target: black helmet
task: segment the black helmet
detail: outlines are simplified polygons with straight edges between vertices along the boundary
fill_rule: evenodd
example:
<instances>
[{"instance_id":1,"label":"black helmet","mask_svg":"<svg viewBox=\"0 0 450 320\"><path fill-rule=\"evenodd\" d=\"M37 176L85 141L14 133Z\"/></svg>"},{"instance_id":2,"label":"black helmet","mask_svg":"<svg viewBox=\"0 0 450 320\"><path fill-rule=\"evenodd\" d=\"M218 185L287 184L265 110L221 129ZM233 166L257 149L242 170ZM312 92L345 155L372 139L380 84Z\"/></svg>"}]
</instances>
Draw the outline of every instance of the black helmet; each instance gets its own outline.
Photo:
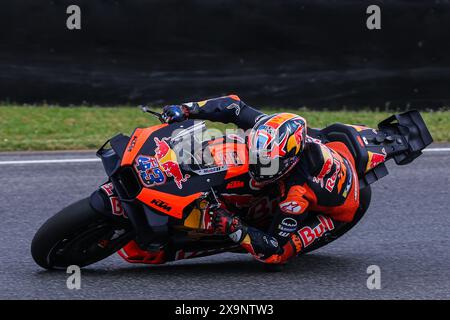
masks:
<instances>
[{"instance_id":1,"label":"black helmet","mask_svg":"<svg viewBox=\"0 0 450 320\"><path fill-rule=\"evenodd\" d=\"M272 115L263 117L255 124L250 133L248 142L249 152L249 172L253 179L261 183L267 183L278 179L292 169L299 160L299 155L304 149L307 128L305 119L297 115L289 113L279 113Z\"/></svg>"}]
</instances>

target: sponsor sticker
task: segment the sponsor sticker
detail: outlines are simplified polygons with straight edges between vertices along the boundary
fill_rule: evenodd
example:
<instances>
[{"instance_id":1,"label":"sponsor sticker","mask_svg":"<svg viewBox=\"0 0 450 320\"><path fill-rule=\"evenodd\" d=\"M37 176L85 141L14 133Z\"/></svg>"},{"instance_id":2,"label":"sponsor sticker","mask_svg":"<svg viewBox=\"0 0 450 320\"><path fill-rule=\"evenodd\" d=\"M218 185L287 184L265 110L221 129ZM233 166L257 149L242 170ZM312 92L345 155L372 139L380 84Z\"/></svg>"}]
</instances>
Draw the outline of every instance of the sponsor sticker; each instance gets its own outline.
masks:
<instances>
[{"instance_id":1,"label":"sponsor sticker","mask_svg":"<svg viewBox=\"0 0 450 320\"><path fill-rule=\"evenodd\" d=\"M278 226L278 235L284 237L288 237L289 235L297 230L297 222L295 219L288 217L286 218L284 218Z\"/></svg>"},{"instance_id":2,"label":"sponsor sticker","mask_svg":"<svg viewBox=\"0 0 450 320\"><path fill-rule=\"evenodd\" d=\"M112 213L117 216L123 216L124 218L128 218L127 217L119 199L117 198L119 197L109 197L110 201L112 210Z\"/></svg>"},{"instance_id":3,"label":"sponsor sticker","mask_svg":"<svg viewBox=\"0 0 450 320\"><path fill-rule=\"evenodd\" d=\"M100 188L105 192L107 196L112 196L114 194L113 189L114 191L114 187L112 183L110 182L111 183L107 183L101 186Z\"/></svg>"},{"instance_id":4,"label":"sponsor sticker","mask_svg":"<svg viewBox=\"0 0 450 320\"><path fill-rule=\"evenodd\" d=\"M368 152L368 157L369 157L366 168L366 171L370 170L374 168L385 161L387 155L385 149L383 147L381 155L380 153L376 153L369 151Z\"/></svg>"},{"instance_id":5,"label":"sponsor sticker","mask_svg":"<svg viewBox=\"0 0 450 320\"><path fill-rule=\"evenodd\" d=\"M301 212L302 208L300 204L298 202L294 201L288 201L280 204L280 209L284 212L290 214L296 214L300 212Z\"/></svg>"},{"instance_id":6,"label":"sponsor sticker","mask_svg":"<svg viewBox=\"0 0 450 320\"><path fill-rule=\"evenodd\" d=\"M302 228L298 231L298 235L299 235L305 248L314 243L316 239L322 237L325 232L334 230L334 224L331 218L322 215L318 215L317 217L319 221L318 225L312 228L310 226L306 226Z\"/></svg>"},{"instance_id":7,"label":"sponsor sticker","mask_svg":"<svg viewBox=\"0 0 450 320\"><path fill-rule=\"evenodd\" d=\"M155 155L158 161L159 165L168 177L173 177L174 181L179 189L182 189L182 183L187 181L190 176L187 174L183 174L177 160L175 152L174 152L166 141L166 138L158 139L160 138L155 137L154 140L156 144Z\"/></svg>"}]
</instances>

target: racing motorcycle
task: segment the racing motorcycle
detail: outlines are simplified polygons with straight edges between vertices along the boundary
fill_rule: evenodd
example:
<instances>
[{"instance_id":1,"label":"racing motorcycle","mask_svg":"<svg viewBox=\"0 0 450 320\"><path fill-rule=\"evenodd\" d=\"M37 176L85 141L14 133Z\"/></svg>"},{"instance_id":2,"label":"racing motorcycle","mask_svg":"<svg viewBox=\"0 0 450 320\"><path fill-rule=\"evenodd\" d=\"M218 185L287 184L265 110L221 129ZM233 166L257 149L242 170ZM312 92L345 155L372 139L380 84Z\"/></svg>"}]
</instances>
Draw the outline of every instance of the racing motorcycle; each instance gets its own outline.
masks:
<instances>
[{"instance_id":1,"label":"racing motorcycle","mask_svg":"<svg viewBox=\"0 0 450 320\"><path fill-rule=\"evenodd\" d=\"M45 222L36 233L31 245L32 256L37 264L45 269L66 268L70 265L86 266L102 260L116 252L129 263L154 263L155 253L164 248L166 255L164 262L228 252L244 253L240 246L231 241L227 236L214 234L212 227L212 216L215 209L227 202L225 197L233 197L233 188L249 184L254 190L259 188L248 175L248 155L245 137L233 134L205 139L205 122L189 120L171 124L165 123L163 116L143 106L142 110L160 118L161 124L145 128L138 128L129 136L118 134L106 142L97 152L108 178L99 191L63 209ZM370 185L388 174L385 162L391 159L398 165L406 165L422 154L422 150L432 142L432 138L419 112L409 111L404 113L393 115L379 123L377 129L359 125L333 124L323 129L308 128L308 139L317 139L324 143L341 142L346 145L354 157L361 193L370 193ZM271 205L261 206L261 202L276 204L277 198L273 196L255 198L250 196L244 199L240 212L244 215L256 207L261 207L256 213L243 217L246 223L267 231L274 214ZM325 228L331 224L321 215L317 220L329 234L304 249L301 254L313 251L335 240L350 230L362 217L364 213L340 229ZM266 190L262 187L259 194L270 195L272 187Z\"/></svg>"}]
</instances>

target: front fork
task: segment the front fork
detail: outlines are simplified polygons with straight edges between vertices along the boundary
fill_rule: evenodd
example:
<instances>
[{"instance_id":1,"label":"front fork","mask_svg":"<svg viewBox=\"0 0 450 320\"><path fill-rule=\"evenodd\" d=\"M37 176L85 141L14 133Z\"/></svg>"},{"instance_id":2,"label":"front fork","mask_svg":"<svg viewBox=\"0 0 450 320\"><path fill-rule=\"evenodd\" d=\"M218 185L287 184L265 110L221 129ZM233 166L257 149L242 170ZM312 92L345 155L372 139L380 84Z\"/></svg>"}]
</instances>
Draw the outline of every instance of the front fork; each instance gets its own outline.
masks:
<instances>
[{"instance_id":1,"label":"front fork","mask_svg":"<svg viewBox=\"0 0 450 320\"><path fill-rule=\"evenodd\" d=\"M129 201L120 201L111 182L107 182L90 195L90 203L93 209L117 221L130 223L136 234L135 241L139 248L132 248L133 253L138 253L139 261L130 260L130 262L141 262L146 263L146 258L154 255L163 249L166 254L165 261L173 261L207 256L229 251L242 252L239 245L236 245L227 238L225 242L214 245L204 243L192 244L176 241L169 241L168 216L155 213L150 209ZM125 247L121 255L127 260L128 256L124 253L127 247ZM210 199L214 205L214 199Z\"/></svg>"},{"instance_id":2,"label":"front fork","mask_svg":"<svg viewBox=\"0 0 450 320\"><path fill-rule=\"evenodd\" d=\"M114 190L112 183L110 182L104 184L97 190L90 195L90 203L93 209L107 216L112 219L122 222L126 221L131 224L136 233L136 241L141 248L152 251L158 249L168 241L168 216L159 215L150 210L144 210L143 206L137 204L131 201L120 201Z\"/></svg>"}]
</instances>

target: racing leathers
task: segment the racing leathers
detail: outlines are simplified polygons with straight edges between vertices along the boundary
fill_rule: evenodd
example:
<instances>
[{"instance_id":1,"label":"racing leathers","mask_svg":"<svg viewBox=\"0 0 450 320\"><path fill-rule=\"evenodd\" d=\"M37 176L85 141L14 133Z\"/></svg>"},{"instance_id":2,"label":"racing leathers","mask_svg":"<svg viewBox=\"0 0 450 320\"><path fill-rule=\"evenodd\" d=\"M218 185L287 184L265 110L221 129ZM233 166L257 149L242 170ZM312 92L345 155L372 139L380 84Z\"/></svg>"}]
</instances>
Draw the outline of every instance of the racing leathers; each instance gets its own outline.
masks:
<instances>
[{"instance_id":1,"label":"racing leathers","mask_svg":"<svg viewBox=\"0 0 450 320\"><path fill-rule=\"evenodd\" d=\"M308 135L306 140L306 144L300 160L288 175L273 183L270 187L278 190L280 199L271 226L268 230L261 230L252 226L247 226L238 216L224 209L217 210L214 219L215 228L218 233L228 234L232 240L239 244L257 259L266 263L283 263L337 228L352 221L359 207L359 185L353 157L345 145L339 142L324 143ZM164 110L164 115L168 121L180 121L186 118L207 120L234 124L244 130L252 128L257 121L266 114L247 105L236 94L222 97L196 102L185 103L179 106L167 106ZM239 195L239 190L233 190L234 194Z\"/></svg>"}]
</instances>

